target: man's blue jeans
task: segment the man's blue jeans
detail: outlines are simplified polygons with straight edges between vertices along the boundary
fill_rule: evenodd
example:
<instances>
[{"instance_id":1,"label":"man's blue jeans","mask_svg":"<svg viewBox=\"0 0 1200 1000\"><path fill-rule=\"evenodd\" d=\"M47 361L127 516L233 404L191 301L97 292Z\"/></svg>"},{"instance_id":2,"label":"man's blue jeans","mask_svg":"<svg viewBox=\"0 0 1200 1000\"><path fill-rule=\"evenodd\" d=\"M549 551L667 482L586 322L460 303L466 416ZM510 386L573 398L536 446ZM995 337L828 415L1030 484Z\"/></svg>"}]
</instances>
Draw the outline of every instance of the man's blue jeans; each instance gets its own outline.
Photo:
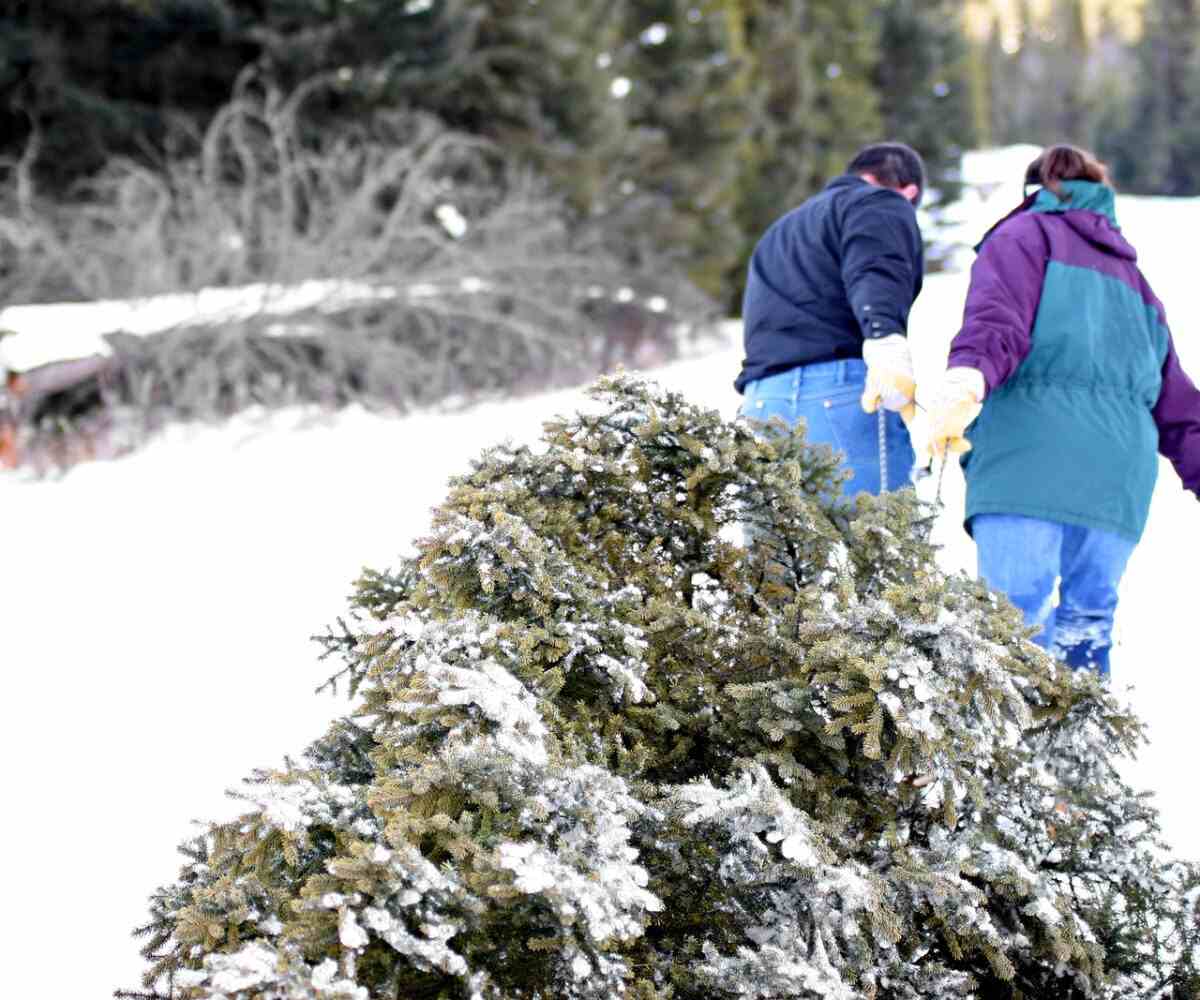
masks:
<instances>
[{"instance_id":1,"label":"man's blue jeans","mask_svg":"<svg viewBox=\"0 0 1200 1000\"><path fill-rule=\"evenodd\" d=\"M972 534L977 545L979 577L989 586L1006 594L1011 602L1021 610L1028 625L1042 627L1032 640L1074 669L1093 669L1106 679L1109 675L1112 625L1118 599L1118 585L1136 543L1109 532L1018 515L980 514L971 519ZM1057 609L1052 602L1056 581L1060 589Z\"/></svg>"},{"instance_id":2,"label":"man's blue jeans","mask_svg":"<svg viewBox=\"0 0 1200 1000\"><path fill-rule=\"evenodd\" d=\"M807 427L806 441L816 444L827 444L843 454L844 465L854 476L843 487L847 497L862 491L874 494L911 485L915 456L908 431L898 414L885 410L886 485L881 480L878 414L864 413L860 404L866 381L866 364L860 359L848 359L806 365L750 382L745 386L740 415L763 423L776 416L782 417L790 427L805 419Z\"/></svg>"}]
</instances>

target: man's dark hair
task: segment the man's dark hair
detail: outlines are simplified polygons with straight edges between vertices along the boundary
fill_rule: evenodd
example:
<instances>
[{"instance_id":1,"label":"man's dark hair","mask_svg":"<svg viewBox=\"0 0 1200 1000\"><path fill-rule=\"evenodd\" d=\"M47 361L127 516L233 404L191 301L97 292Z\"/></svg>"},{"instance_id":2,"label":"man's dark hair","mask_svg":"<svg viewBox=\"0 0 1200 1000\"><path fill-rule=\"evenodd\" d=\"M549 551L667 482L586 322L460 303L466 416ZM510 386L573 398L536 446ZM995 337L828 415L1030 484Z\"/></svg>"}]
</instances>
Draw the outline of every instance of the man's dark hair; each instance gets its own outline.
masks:
<instances>
[{"instance_id":1,"label":"man's dark hair","mask_svg":"<svg viewBox=\"0 0 1200 1000\"><path fill-rule=\"evenodd\" d=\"M846 172L854 174L871 173L881 184L898 189L914 183L919 189L916 201L918 205L925 189L925 172L922 158L915 150L903 143L891 142L868 145L860 150L849 163Z\"/></svg>"}]
</instances>

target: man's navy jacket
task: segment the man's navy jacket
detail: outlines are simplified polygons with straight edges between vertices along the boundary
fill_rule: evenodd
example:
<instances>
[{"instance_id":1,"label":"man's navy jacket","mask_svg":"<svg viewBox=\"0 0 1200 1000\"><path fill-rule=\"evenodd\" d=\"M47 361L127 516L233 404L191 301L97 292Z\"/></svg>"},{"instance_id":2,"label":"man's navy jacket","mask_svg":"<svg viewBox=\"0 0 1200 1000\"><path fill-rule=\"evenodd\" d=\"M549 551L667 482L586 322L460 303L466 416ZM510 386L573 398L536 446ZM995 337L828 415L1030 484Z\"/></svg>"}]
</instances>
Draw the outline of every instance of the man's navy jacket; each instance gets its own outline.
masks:
<instances>
[{"instance_id":1,"label":"man's navy jacket","mask_svg":"<svg viewBox=\"0 0 1200 1000\"><path fill-rule=\"evenodd\" d=\"M846 358L862 358L862 340L906 332L909 310L922 286L923 248L913 205L897 191L872 185L856 175L835 178L825 189L773 223L760 240L751 258L743 306L745 360L735 385L740 393L747 382L809 363Z\"/></svg>"}]
</instances>

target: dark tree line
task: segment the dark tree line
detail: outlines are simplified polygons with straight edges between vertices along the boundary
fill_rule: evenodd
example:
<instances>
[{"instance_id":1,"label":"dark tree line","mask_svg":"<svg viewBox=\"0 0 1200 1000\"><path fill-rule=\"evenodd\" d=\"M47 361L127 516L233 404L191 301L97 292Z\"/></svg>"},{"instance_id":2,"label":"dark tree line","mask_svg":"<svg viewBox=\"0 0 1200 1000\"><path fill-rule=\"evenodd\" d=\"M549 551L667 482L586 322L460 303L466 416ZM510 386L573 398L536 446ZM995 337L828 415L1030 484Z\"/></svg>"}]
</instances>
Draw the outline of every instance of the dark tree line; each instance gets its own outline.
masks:
<instances>
[{"instance_id":1,"label":"dark tree line","mask_svg":"<svg viewBox=\"0 0 1200 1000\"><path fill-rule=\"evenodd\" d=\"M573 0L571 4L523 0L192 0L11 0L0 5L0 155L12 162L24 156L39 190L66 199L115 156L155 167L165 157L193 152L212 117L240 87L271 86L285 92L321 80L305 107L305 127L317 134L350 127L379 111L403 107L433 113L449 127L493 140L549 177L569 199L582 226L632 261L668 253L709 293L736 308L745 256L761 228L823 183L864 142L883 137L908 138L925 151L943 188L958 152L972 141L965 40L958 5L942 0Z\"/></svg>"},{"instance_id":2,"label":"dark tree line","mask_svg":"<svg viewBox=\"0 0 1200 1000\"><path fill-rule=\"evenodd\" d=\"M977 124L984 141L997 143L1070 141L1094 149L1112 165L1121 189L1139 193L1183 196L1200 194L1200 3L1195 0L1146 0L1135 23L1117 18L1110 4L1096 8L1079 0L1064 0L1038 15L1029 3L1020 3L1015 33L1003 30L999 20L975 50L982 100L978 105Z\"/></svg>"}]
</instances>

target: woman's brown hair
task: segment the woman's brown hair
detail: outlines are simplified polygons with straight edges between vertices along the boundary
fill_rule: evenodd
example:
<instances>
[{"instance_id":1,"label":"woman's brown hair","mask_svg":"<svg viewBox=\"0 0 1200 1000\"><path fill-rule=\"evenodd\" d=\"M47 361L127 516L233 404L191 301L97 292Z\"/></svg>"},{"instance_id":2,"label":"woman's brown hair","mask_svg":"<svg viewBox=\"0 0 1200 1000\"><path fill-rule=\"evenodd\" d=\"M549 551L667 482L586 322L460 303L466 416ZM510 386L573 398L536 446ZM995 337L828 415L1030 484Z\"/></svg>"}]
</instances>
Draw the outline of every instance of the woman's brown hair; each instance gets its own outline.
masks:
<instances>
[{"instance_id":1,"label":"woman's brown hair","mask_svg":"<svg viewBox=\"0 0 1200 1000\"><path fill-rule=\"evenodd\" d=\"M1027 168L1024 182L1026 186L1036 184L1050 190L1063 199L1061 181L1084 180L1112 186L1112 181L1107 166L1090 152L1070 145L1060 144L1046 148Z\"/></svg>"}]
</instances>

